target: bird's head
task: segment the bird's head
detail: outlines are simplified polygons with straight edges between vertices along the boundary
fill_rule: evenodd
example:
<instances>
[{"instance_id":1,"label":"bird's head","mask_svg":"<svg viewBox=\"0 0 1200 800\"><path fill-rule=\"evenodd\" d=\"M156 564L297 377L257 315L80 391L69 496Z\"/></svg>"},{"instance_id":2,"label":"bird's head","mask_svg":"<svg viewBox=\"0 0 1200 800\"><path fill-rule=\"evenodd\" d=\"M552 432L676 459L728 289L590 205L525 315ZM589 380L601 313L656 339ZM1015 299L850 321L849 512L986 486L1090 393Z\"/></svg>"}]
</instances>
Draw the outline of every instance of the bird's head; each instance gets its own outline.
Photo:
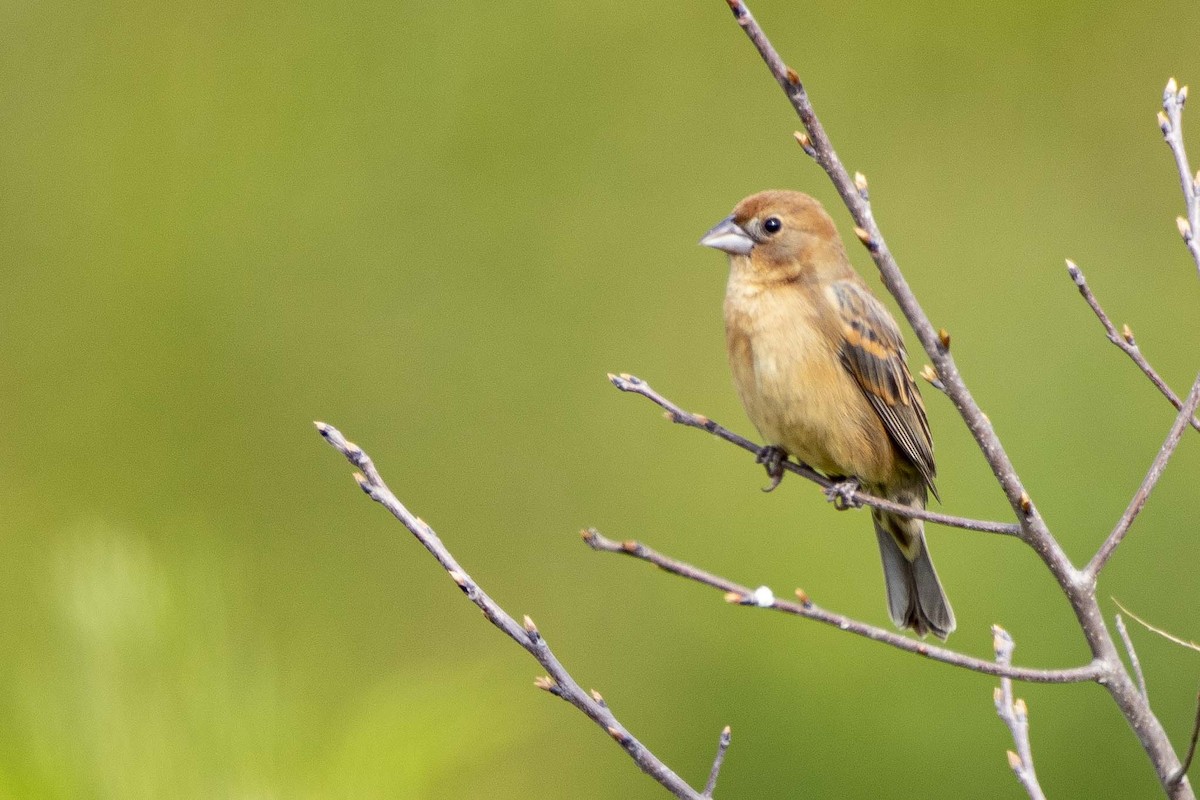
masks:
<instances>
[{"instance_id":1,"label":"bird's head","mask_svg":"<svg viewBox=\"0 0 1200 800\"><path fill-rule=\"evenodd\" d=\"M699 244L727 252L735 269L749 270L755 278L768 282L801 280L806 277L823 277L826 272L848 270L850 265L832 219L817 200L804 193L782 190L770 190L751 195L738 203L733 212L705 234Z\"/></svg>"}]
</instances>

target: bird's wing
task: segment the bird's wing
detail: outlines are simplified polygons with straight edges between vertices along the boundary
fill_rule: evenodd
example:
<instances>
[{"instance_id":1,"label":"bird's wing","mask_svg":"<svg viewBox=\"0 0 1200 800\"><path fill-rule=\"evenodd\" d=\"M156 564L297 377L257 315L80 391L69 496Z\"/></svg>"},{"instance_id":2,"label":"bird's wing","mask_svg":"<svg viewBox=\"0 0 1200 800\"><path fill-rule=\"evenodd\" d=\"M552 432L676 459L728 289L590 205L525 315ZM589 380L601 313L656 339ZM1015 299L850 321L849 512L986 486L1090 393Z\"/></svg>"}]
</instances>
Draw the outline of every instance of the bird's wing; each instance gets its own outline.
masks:
<instances>
[{"instance_id":1,"label":"bird's wing","mask_svg":"<svg viewBox=\"0 0 1200 800\"><path fill-rule=\"evenodd\" d=\"M906 457L916 468L935 497L937 493L934 486L935 468L932 440L925 409L917 387L907 367L905 350L899 329L886 308L859 281L843 280L832 283L831 292L839 315L840 331L840 357L843 364L854 378L881 419L890 436Z\"/></svg>"}]
</instances>

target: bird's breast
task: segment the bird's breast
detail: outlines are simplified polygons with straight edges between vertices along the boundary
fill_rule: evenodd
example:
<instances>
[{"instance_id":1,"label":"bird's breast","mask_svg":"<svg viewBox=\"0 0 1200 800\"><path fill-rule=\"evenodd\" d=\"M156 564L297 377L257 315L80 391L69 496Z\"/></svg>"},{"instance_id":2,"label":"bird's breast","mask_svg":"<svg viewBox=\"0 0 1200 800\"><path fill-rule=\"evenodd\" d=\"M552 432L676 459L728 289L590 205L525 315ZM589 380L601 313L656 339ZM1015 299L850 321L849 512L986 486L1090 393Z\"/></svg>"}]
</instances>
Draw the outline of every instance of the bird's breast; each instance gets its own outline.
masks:
<instances>
[{"instance_id":1,"label":"bird's breast","mask_svg":"<svg viewBox=\"0 0 1200 800\"><path fill-rule=\"evenodd\" d=\"M831 474L855 476L871 482L893 469L892 444L877 415L840 360L834 311L820 305L824 296L795 285L761 287L731 278L725 303L727 345L734 383L750 420L769 444L780 446L797 459Z\"/></svg>"}]
</instances>

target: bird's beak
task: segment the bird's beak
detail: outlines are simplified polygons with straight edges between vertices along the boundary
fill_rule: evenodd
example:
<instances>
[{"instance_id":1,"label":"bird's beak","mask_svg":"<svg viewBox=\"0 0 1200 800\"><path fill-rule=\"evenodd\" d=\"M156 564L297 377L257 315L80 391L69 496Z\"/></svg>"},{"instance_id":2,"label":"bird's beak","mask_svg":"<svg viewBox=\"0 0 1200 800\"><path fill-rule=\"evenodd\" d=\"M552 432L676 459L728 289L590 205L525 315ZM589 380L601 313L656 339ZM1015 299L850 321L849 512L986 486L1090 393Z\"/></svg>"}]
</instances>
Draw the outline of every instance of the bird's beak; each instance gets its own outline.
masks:
<instances>
[{"instance_id":1,"label":"bird's beak","mask_svg":"<svg viewBox=\"0 0 1200 800\"><path fill-rule=\"evenodd\" d=\"M708 231L699 242L700 245L720 250L732 255L748 255L754 245L754 241L744 229L735 222L731 216L724 219Z\"/></svg>"}]
</instances>

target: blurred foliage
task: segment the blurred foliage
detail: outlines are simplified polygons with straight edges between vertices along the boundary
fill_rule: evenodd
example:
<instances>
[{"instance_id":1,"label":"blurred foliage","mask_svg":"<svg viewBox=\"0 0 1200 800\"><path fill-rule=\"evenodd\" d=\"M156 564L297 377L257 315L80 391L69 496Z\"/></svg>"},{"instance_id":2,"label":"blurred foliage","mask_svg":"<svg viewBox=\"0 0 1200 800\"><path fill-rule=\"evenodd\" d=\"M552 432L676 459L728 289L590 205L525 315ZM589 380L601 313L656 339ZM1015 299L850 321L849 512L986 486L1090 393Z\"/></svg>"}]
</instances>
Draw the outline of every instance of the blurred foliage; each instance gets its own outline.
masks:
<instances>
[{"instance_id":1,"label":"blurred foliage","mask_svg":"<svg viewBox=\"0 0 1200 800\"><path fill-rule=\"evenodd\" d=\"M992 682L797 621L725 606L714 593L584 549L574 532L588 524L782 593L798 584L827 606L886 624L881 576L866 513L834 514L815 489L796 480L763 497L764 475L736 450L666 424L650 405L607 387L606 371L635 371L683 405L750 432L728 382L720 317L725 261L694 242L744 194L777 185L821 196L847 234L850 224L823 176L794 146L795 118L720 1L658 3L48 3L0 5L0 247L6 255L0 321L4 536L0 540L0 798L663 797L597 729L531 684L537 666L486 624L419 547L354 489L346 465L315 436L309 420L328 419L370 450L399 496L438 529L473 575L513 613L530 613L582 683L601 690L625 723L686 777L702 782L722 724L734 727L722 797L1017 797L1003 754L1010 741L991 708ZM1098 545L1137 484L1171 421L1171 409L1105 339L1061 267L1074 257L1117 322L1130 322L1150 360L1181 390L1194 375L1200 319L1195 273L1175 232L1179 184L1153 118L1167 76L1200 83L1195 3L759 3L752 8L806 84L847 166L865 171L888 240L934 321L952 331L959 364L1067 550L1080 561ZM1019 663L1065 667L1088 657L1069 610L1035 556L1013 541L933 528L930 540L961 625L951 644L986 657L993 621L1013 631ZM1156 623L1194 640L1200 591L1194 534L1200 442L1190 435L1100 587ZM1157 796L1157 783L1135 739L1100 688L1019 687L1030 704L1038 772L1050 796ZM947 511L1004 519L1002 497L949 403L927 391ZM1178 744L1187 742L1199 663L1187 652L1134 627L1156 709ZM1185 131L1200 162L1200 118L1185 116Z\"/></svg>"}]
</instances>

